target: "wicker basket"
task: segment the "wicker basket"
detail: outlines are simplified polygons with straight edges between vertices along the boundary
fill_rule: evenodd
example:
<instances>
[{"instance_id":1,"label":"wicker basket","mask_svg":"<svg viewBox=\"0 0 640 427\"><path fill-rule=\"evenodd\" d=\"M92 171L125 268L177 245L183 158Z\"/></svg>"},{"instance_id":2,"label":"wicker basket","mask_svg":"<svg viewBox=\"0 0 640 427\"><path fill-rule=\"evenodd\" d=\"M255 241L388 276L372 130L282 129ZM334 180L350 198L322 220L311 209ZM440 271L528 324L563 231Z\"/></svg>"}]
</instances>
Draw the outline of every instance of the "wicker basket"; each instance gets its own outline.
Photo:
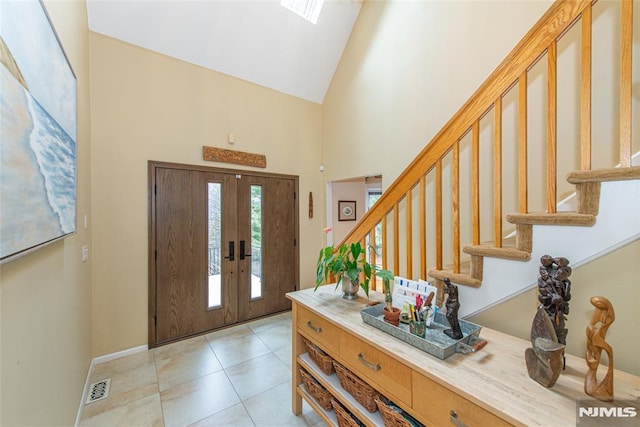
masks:
<instances>
[{"instance_id":1,"label":"wicker basket","mask_svg":"<svg viewBox=\"0 0 640 427\"><path fill-rule=\"evenodd\" d=\"M301 378L306 390L317 402L320 406L329 411L332 407L331 402L332 397L330 393L325 389L308 373L304 369L300 368L299 370L301 375Z\"/></svg>"},{"instance_id":2,"label":"wicker basket","mask_svg":"<svg viewBox=\"0 0 640 427\"><path fill-rule=\"evenodd\" d=\"M310 357L322 372L323 372L327 375L331 375L335 372L333 364L333 359L325 353L315 345L306 339L303 338L307 351Z\"/></svg>"},{"instance_id":3,"label":"wicker basket","mask_svg":"<svg viewBox=\"0 0 640 427\"><path fill-rule=\"evenodd\" d=\"M360 427L361 424L356 421L352 416L340 403L333 399L332 398L331 403L336 415L338 423L338 427Z\"/></svg>"},{"instance_id":4,"label":"wicker basket","mask_svg":"<svg viewBox=\"0 0 640 427\"><path fill-rule=\"evenodd\" d=\"M414 425L410 422L398 412L386 404L381 399L377 398L375 401L383 419L385 427L414 427Z\"/></svg>"},{"instance_id":5,"label":"wicker basket","mask_svg":"<svg viewBox=\"0 0 640 427\"><path fill-rule=\"evenodd\" d=\"M379 394L376 390L347 369L345 367L334 361L334 365L337 376L342 387L348 392L363 406L370 412L377 412L377 407L375 400L379 395Z\"/></svg>"}]
</instances>

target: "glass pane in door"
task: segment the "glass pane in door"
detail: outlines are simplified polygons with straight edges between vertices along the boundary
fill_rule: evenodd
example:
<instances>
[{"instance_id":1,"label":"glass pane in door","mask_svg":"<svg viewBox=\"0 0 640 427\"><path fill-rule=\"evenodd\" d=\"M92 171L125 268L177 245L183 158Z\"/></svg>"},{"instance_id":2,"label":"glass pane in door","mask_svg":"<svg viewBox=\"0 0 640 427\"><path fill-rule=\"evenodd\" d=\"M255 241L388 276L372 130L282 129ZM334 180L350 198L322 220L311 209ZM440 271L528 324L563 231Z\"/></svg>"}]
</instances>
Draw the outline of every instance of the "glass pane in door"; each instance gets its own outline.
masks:
<instances>
[{"instance_id":1,"label":"glass pane in door","mask_svg":"<svg viewBox=\"0 0 640 427\"><path fill-rule=\"evenodd\" d=\"M208 183L208 282L208 308L213 308L220 307L222 299L221 260L221 189L222 185L219 183Z\"/></svg>"},{"instance_id":2,"label":"glass pane in door","mask_svg":"<svg viewBox=\"0 0 640 427\"><path fill-rule=\"evenodd\" d=\"M262 222L262 186L258 185L251 185L250 189L251 193L250 215L251 219L251 299L262 298L262 264L261 260Z\"/></svg>"}]
</instances>

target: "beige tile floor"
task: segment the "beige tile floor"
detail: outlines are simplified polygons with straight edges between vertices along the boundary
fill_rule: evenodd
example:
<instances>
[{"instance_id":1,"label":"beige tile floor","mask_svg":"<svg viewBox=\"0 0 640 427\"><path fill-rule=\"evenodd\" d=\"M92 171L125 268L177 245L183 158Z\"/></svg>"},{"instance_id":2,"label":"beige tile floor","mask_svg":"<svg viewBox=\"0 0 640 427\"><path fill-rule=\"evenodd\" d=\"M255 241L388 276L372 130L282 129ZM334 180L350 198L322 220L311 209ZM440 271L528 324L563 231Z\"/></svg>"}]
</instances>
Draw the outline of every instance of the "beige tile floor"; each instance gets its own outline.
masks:
<instances>
[{"instance_id":1,"label":"beige tile floor","mask_svg":"<svg viewBox=\"0 0 640 427\"><path fill-rule=\"evenodd\" d=\"M291 412L291 313L288 312L187 340L95 365L90 377L89 384L111 377L111 386L108 398L84 405L79 426L314 426L324 425L318 416L305 404L301 415L296 417Z\"/></svg>"}]
</instances>

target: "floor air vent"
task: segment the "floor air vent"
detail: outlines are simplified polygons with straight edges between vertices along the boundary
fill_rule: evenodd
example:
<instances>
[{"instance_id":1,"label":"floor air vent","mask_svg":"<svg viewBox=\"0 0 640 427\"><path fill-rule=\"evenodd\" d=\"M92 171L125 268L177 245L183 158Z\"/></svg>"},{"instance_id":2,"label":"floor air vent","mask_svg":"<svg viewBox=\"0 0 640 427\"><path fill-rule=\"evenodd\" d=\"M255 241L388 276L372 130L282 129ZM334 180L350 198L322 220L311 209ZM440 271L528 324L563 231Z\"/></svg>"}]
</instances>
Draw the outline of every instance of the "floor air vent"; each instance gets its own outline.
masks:
<instances>
[{"instance_id":1,"label":"floor air vent","mask_svg":"<svg viewBox=\"0 0 640 427\"><path fill-rule=\"evenodd\" d=\"M111 378L102 380L95 383L91 384L87 398L85 404L91 403L105 398L109 395L110 384Z\"/></svg>"}]
</instances>

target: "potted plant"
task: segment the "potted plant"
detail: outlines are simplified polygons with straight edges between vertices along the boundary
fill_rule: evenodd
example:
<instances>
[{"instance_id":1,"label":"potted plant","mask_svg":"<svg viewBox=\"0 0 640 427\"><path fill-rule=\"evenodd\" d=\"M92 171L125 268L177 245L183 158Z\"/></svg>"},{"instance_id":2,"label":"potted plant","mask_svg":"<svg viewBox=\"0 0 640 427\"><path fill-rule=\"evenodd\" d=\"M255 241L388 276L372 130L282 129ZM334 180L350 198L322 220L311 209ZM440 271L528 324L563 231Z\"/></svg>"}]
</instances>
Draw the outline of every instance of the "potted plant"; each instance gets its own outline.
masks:
<instances>
[{"instance_id":1,"label":"potted plant","mask_svg":"<svg viewBox=\"0 0 640 427\"><path fill-rule=\"evenodd\" d=\"M398 327L399 322L400 310L392 306L392 296L391 283L394 279L394 276L392 272L387 270L380 270L375 274L383 280L383 291L385 295L385 301L386 305L383 310L384 320L388 323Z\"/></svg>"},{"instance_id":2,"label":"potted plant","mask_svg":"<svg viewBox=\"0 0 640 427\"><path fill-rule=\"evenodd\" d=\"M337 249L332 246L325 247L320 252L317 263L317 273L315 290L320 285L328 281L330 274L333 274L336 281L336 287L342 284L343 298L350 300L357 298L358 289L360 286L369 298L369 283L374 269L371 264L366 261L366 252L359 241L349 245L343 244ZM364 279L361 283L361 273L363 274Z\"/></svg>"}]
</instances>

